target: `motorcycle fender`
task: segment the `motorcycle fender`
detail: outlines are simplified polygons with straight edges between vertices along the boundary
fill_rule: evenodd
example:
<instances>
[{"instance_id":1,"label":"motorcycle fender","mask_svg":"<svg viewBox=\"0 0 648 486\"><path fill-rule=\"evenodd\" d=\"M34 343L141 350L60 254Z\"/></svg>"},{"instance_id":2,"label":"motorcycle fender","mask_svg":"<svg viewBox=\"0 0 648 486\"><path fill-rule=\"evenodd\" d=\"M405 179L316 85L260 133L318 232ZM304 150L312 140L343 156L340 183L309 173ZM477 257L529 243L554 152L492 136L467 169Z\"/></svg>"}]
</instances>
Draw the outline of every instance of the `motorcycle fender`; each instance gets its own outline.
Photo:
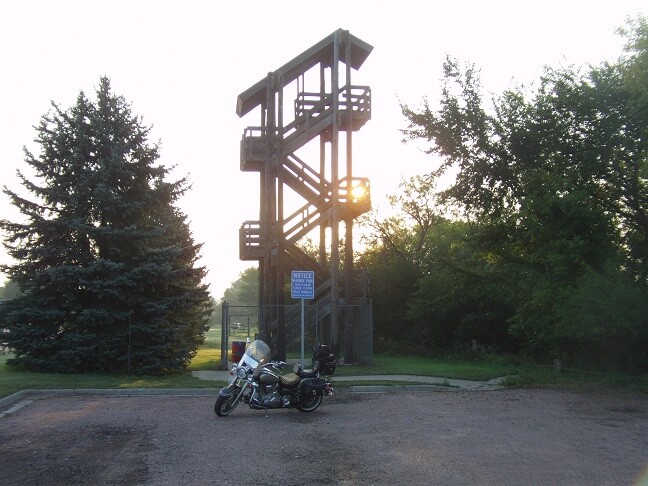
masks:
<instances>
[{"instance_id":1,"label":"motorcycle fender","mask_svg":"<svg viewBox=\"0 0 648 486\"><path fill-rule=\"evenodd\" d=\"M236 392L239 388L238 386L232 384L227 386L220 389L219 394L220 395L224 397L228 397L232 395L232 393Z\"/></svg>"}]
</instances>

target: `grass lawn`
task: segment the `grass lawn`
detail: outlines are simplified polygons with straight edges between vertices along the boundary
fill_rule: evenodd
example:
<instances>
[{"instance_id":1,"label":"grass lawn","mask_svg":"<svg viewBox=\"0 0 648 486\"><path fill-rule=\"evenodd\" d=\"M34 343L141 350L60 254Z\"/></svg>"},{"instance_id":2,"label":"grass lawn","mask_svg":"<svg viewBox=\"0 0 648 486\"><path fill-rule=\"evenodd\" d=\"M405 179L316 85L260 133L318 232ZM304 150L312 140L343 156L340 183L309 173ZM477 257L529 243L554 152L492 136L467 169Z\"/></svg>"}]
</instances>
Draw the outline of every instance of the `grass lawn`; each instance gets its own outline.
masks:
<instances>
[{"instance_id":1,"label":"grass lawn","mask_svg":"<svg viewBox=\"0 0 648 486\"><path fill-rule=\"evenodd\" d=\"M588 391L604 390L637 392L648 396L648 375L633 375L621 373L591 373L582 371L566 370L558 373L551 367L526 366L521 368L516 375L507 381L506 386L513 388L558 388Z\"/></svg>"},{"instance_id":2,"label":"grass lawn","mask_svg":"<svg viewBox=\"0 0 648 486\"><path fill-rule=\"evenodd\" d=\"M214 370L219 369L221 356L220 345L220 329L212 328L206 333L205 343L200 346L196 355L189 366L189 371L210 370Z\"/></svg>"},{"instance_id":3,"label":"grass lawn","mask_svg":"<svg viewBox=\"0 0 648 486\"><path fill-rule=\"evenodd\" d=\"M376 355L372 366L338 366L335 373L337 376L406 374L483 381L498 377L516 374L519 370L517 366L497 364L485 362L446 361L438 359Z\"/></svg>"},{"instance_id":4,"label":"grass lawn","mask_svg":"<svg viewBox=\"0 0 648 486\"><path fill-rule=\"evenodd\" d=\"M166 376L132 376L89 374L75 374L41 373L26 371L18 367L8 366L6 362L7 357L3 355L0 358L0 398L4 397L23 389L86 388L216 388L216 383L195 378L189 373Z\"/></svg>"},{"instance_id":5,"label":"grass lawn","mask_svg":"<svg viewBox=\"0 0 648 486\"><path fill-rule=\"evenodd\" d=\"M482 362L468 361L450 361L417 357L404 357L376 355L372 366L337 366L335 376L382 375L406 374L483 381L502 376L513 376L507 382L508 387L528 388L533 387L583 389L618 389L648 394L648 376L631 376L619 374L592 374L564 371L559 373L550 368L516 365L486 360ZM220 350L217 346L219 335L213 330L208 333L206 343L200 347L187 372L168 376L131 376L88 374L64 374L31 372L6 365L7 355L0 355L0 399L22 389L41 388L219 388L223 383L201 380L190 375L193 370L217 370L220 364Z\"/></svg>"}]
</instances>

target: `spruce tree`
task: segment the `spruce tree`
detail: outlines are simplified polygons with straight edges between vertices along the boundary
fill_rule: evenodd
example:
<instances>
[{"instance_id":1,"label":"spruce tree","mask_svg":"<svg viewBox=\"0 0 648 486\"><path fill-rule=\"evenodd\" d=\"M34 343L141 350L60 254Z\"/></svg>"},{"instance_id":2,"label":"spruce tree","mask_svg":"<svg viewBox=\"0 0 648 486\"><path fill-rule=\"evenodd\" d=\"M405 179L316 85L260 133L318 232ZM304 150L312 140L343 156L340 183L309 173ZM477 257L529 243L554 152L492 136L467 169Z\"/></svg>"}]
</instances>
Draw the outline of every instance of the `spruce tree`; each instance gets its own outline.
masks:
<instances>
[{"instance_id":1,"label":"spruce tree","mask_svg":"<svg viewBox=\"0 0 648 486\"><path fill-rule=\"evenodd\" d=\"M108 78L101 78L95 101L90 101L81 91L74 106L64 111L55 103L36 128L40 153L36 156L25 148L25 160L36 181L18 172L26 197L5 187L4 192L24 216L21 222L0 221L0 227L5 233L4 245L17 263L0 267L20 288L22 294L0 306L1 341L16 353L11 361L37 370L67 372L91 371L157 374L185 369L203 339L212 305L207 288L202 282L207 270L196 265L201 245L194 242L185 216L174 204L189 188L186 178L170 182L166 180L170 170L157 163L160 149L148 141L150 130L134 115L124 97L113 95Z\"/></svg>"}]
</instances>

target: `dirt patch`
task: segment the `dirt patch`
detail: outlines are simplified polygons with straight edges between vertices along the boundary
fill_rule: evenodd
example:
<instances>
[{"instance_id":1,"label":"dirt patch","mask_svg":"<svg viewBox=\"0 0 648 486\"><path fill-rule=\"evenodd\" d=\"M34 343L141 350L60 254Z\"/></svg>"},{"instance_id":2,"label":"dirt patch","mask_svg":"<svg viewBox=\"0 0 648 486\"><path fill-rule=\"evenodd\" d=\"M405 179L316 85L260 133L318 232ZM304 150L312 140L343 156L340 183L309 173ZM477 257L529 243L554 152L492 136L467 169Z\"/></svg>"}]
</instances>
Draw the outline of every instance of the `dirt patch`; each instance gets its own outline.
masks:
<instances>
[{"instance_id":1,"label":"dirt patch","mask_svg":"<svg viewBox=\"0 0 648 486\"><path fill-rule=\"evenodd\" d=\"M0 419L0 484L255 484L259 485L346 484L635 484L648 470L648 403L642 396L525 390L488 392L434 392L379 394L354 394L342 392L326 399L321 408L310 414L293 410L253 411L242 406L225 419L213 415L214 392L208 396L69 397L41 398Z\"/></svg>"}]
</instances>

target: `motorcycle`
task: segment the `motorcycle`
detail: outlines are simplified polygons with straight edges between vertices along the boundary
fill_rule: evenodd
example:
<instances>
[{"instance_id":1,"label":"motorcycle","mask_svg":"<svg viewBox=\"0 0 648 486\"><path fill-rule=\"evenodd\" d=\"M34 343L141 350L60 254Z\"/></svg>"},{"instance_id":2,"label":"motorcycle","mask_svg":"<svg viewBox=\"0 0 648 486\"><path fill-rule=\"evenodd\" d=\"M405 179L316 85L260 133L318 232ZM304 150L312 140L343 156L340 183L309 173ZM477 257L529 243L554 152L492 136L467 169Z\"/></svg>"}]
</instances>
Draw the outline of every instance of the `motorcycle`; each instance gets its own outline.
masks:
<instances>
[{"instance_id":1,"label":"motorcycle","mask_svg":"<svg viewBox=\"0 0 648 486\"><path fill-rule=\"evenodd\" d=\"M324 395L330 396L334 393L329 377L334 373L337 363L335 357L326 345L316 345L313 350L313 355L310 368L306 369L299 363L295 364L292 372L283 372L288 364L282 361L271 361L271 349L263 340L255 340L248 345L239 363L232 366L229 385L220 390L214 406L214 411L217 416L222 417L229 415L240 402L247 403L251 409L264 410L281 408L294 408L303 412L312 412L320 406Z\"/></svg>"}]
</instances>

